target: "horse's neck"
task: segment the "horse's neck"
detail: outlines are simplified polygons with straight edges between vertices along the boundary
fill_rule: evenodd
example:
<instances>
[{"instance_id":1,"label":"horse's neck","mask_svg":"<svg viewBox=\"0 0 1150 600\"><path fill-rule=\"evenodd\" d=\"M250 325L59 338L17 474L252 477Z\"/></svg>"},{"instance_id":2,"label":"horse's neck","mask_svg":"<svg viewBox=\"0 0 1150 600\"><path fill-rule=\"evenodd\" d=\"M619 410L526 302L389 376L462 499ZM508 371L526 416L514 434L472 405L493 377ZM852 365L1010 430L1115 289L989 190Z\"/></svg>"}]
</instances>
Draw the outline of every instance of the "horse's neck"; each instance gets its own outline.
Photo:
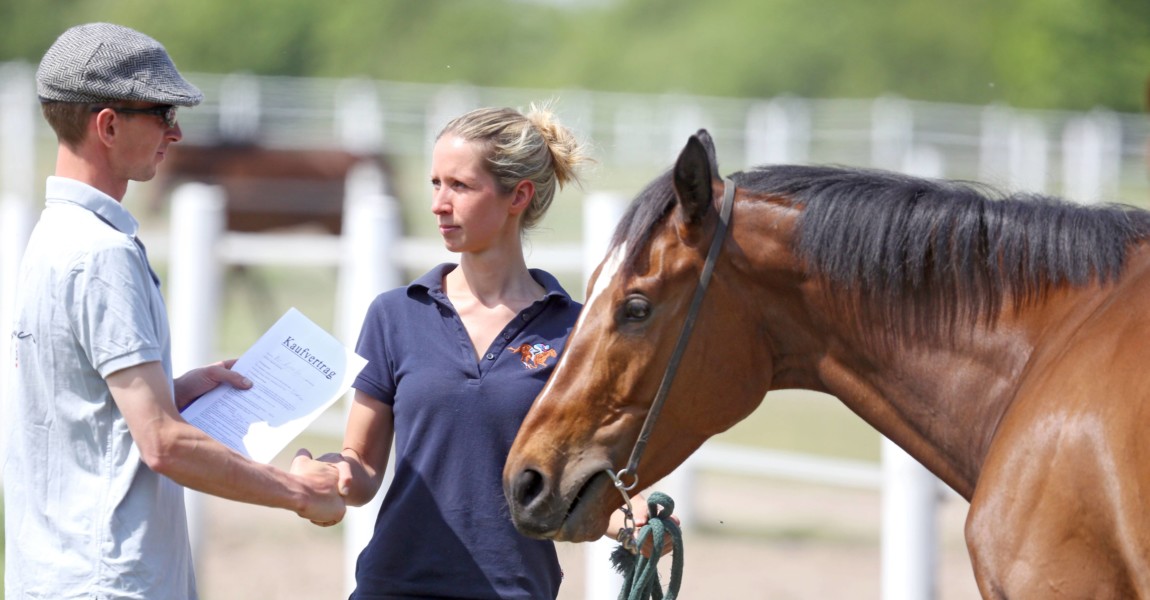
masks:
<instances>
[{"instance_id":1,"label":"horse's neck","mask_svg":"<svg viewBox=\"0 0 1150 600\"><path fill-rule=\"evenodd\" d=\"M1027 373L1041 353L1056 351L1101 300L1096 290L1068 290L1056 294L1039 305L1005 313L992 326L981 324L957 339L907 343L891 350L872 348L861 342L843 344L838 350L830 350L819 366L818 382L881 432L901 446L960 493L969 498L1000 421L1010 407Z\"/></svg>"},{"instance_id":2,"label":"horse's neck","mask_svg":"<svg viewBox=\"0 0 1150 600\"><path fill-rule=\"evenodd\" d=\"M821 384L885 436L901 446L960 493L969 497L977 480L978 471L1003 407L1008 403L1011 392L1011 373L1025 364L1025 358L1006 352L921 351L904 355L892 355L887 363L872 362L873 357L827 356L820 369Z\"/></svg>"}]
</instances>

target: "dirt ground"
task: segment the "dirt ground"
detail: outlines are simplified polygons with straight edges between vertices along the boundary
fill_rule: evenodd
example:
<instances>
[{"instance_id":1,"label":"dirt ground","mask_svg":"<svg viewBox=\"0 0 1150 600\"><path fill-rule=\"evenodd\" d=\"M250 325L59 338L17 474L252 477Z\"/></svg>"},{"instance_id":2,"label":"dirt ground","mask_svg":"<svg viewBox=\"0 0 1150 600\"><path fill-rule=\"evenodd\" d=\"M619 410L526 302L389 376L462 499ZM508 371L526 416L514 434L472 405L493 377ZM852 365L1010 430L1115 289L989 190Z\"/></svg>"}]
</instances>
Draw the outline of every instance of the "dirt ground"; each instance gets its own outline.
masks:
<instances>
[{"instance_id":1,"label":"dirt ground","mask_svg":"<svg viewBox=\"0 0 1150 600\"><path fill-rule=\"evenodd\" d=\"M682 514L685 520L683 599L741 598L779 600L880 599L880 494L874 491L854 490L707 474L699 480L699 493L688 504L677 500L676 514ZM288 513L208 498L204 503L205 531L204 559L198 573L203 600L323 600L344 598L342 526L321 530ZM967 504L951 496L940 505L937 600L974 600L978 598L961 533ZM584 600L585 546L560 543L559 551L566 577L559 599ZM669 556L659 566L670 566Z\"/></svg>"}]
</instances>

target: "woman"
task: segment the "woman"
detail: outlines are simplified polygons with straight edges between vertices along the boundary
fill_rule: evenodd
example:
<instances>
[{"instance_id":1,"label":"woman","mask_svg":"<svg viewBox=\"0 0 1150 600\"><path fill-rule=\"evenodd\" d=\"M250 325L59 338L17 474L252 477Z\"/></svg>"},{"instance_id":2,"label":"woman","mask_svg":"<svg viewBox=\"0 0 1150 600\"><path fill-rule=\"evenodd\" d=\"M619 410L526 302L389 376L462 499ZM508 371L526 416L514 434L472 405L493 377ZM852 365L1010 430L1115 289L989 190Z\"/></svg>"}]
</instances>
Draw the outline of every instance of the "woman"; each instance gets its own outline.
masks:
<instances>
[{"instance_id":1,"label":"woman","mask_svg":"<svg viewBox=\"0 0 1150 600\"><path fill-rule=\"evenodd\" d=\"M523 417L551 373L580 309L551 274L526 267L522 245L523 233L542 219L558 187L575 180L575 169L587 160L577 139L549 111L533 108L525 115L504 107L479 109L452 120L437 137L431 165L432 208L447 249L460 254L459 264L441 264L406 287L377 296L366 316L356 351L370 362L357 379L342 452L319 459L346 463L352 476L345 490L348 504L364 505L379 489L394 435L396 471L376 522L373 537L357 561L355 599L402 598L555 598L562 577L553 543L521 536L510 522L502 490L502 467Z\"/></svg>"}]
</instances>

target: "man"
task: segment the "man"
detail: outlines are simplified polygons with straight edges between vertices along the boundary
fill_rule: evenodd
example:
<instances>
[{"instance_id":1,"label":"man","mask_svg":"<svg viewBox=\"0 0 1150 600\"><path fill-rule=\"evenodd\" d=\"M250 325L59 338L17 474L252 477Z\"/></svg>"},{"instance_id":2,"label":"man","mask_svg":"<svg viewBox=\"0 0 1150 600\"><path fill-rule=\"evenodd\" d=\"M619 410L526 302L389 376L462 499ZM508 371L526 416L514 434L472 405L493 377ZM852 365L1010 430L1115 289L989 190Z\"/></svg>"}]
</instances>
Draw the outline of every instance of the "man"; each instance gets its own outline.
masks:
<instances>
[{"instance_id":1,"label":"man","mask_svg":"<svg viewBox=\"0 0 1150 600\"><path fill-rule=\"evenodd\" d=\"M90 598L189 599L196 594L181 485L234 500L290 509L322 525L340 521L346 508L337 488L337 469L329 464L298 459L289 473L245 459L181 419L178 410L220 383L245 388L252 384L230 369L230 361L196 369L176 379L172 379L168 323L158 282L136 237L137 222L121 204L129 182L151 180L168 147L182 138L175 108L199 105L203 94L181 77L162 45L135 30L97 22L69 29L49 48L37 71L37 87L44 115L59 139L55 176L48 178L46 206L27 246L18 284L16 320L13 325L14 367L5 369L14 389L5 480L6 556L6 598Z\"/></svg>"}]
</instances>

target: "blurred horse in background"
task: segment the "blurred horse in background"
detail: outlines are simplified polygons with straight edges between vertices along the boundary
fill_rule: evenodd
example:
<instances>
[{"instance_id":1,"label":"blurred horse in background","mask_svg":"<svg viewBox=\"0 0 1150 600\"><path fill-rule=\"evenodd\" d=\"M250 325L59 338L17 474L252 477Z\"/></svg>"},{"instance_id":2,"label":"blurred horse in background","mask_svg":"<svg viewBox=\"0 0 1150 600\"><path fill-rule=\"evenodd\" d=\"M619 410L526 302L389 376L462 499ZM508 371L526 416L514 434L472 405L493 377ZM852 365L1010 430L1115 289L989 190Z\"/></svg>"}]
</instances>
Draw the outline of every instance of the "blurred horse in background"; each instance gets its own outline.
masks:
<instances>
[{"instance_id":1,"label":"blurred horse in background","mask_svg":"<svg viewBox=\"0 0 1150 600\"><path fill-rule=\"evenodd\" d=\"M341 231L346 178L351 169L366 161L379 168L387 181L391 181L389 164L382 155L366 155L335 149L281 149L246 143L223 143L210 145L175 144L169 147L169 152L157 176L155 190L158 198L166 198L179 183L194 181L222 186L226 198L226 227L228 231L257 232L304 227L338 235Z\"/></svg>"},{"instance_id":2,"label":"blurred horse in background","mask_svg":"<svg viewBox=\"0 0 1150 600\"><path fill-rule=\"evenodd\" d=\"M720 178L712 140L704 130L689 139L674 166L637 196L616 231L607 255L590 280L585 306L553 373L522 425L505 465L504 487L512 518L523 534L571 542L598 539L620 503L620 491L660 480L709 439L753 412L770 389L801 388L832 394L970 501L965 535L980 593L986 598L1099 599L1150 598L1150 264L1150 213L1121 206L1081 206L1045 196L1003 196L977 184L924 179L874 170L803 166L763 167Z\"/></svg>"},{"instance_id":3,"label":"blurred horse in background","mask_svg":"<svg viewBox=\"0 0 1150 600\"><path fill-rule=\"evenodd\" d=\"M379 192L395 197L389 185L393 180L389 161L381 154L360 154L337 149L281 149L245 142L224 142L202 145L181 143L171 145L150 191L154 194L151 204L152 212L159 212L177 187L186 182L198 182L220 186L225 197L225 229L231 232L254 233L313 233L338 235L342 232L344 204L348 175L357 166L367 163L379 169L384 187ZM280 313L270 309L280 304L273 296L271 285L257 270L241 265L228 265L228 275L237 277L249 294L253 313L266 329Z\"/></svg>"}]
</instances>

